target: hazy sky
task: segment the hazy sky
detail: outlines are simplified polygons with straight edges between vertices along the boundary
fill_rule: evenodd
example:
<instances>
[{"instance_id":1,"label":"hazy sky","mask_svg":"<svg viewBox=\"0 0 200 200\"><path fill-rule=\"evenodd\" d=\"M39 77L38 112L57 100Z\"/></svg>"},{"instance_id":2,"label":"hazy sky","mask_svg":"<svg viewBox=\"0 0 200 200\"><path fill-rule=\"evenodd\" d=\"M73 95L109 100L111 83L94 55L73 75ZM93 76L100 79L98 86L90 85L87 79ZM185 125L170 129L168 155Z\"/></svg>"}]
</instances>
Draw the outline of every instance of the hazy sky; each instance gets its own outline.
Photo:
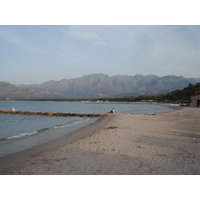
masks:
<instances>
[{"instance_id":1,"label":"hazy sky","mask_svg":"<svg viewBox=\"0 0 200 200\"><path fill-rule=\"evenodd\" d=\"M107 25L84 25L80 26L76 25L68 26L51 25L31 26L14 26L12 25L8 26L0 25L0 81L5 81L16 84L28 84L41 83L50 80L60 80L64 78L75 78L94 73L103 73L111 76L120 74L123 75L133 75L138 74L145 75L154 74L159 76L172 75L191 77L200 77L200 26L158 25L151 26L149 25L119 25L115 26Z\"/></svg>"}]
</instances>

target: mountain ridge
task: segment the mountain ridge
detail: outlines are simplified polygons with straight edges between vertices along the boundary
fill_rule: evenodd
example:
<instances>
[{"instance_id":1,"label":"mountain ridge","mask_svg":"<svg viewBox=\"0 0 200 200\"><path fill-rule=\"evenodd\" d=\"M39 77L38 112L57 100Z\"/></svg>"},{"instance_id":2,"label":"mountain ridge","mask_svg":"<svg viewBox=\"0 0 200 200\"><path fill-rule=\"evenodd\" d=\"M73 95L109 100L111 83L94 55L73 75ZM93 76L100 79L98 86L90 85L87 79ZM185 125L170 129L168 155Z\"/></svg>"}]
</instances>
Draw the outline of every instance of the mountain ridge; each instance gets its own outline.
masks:
<instances>
[{"instance_id":1,"label":"mountain ridge","mask_svg":"<svg viewBox=\"0 0 200 200\"><path fill-rule=\"evenodd\" d=\"M65 96L56 93L52 93L45 91L34 90L34 89L22 87L12 84L8 82L3 81L1 82L0 83L0 98L10 98L23 99L27 99L44 98L62 98Z\"/></svg>"},{"instance_id":2,"label":"mountain ridge","mask_svg":"<svg viewBox=\"0 0 200 200\"><path fill-rule=\"evenodd\" d=\"M177 89L181 89L187 86L189 83L194 84L200 82L200 78L186 78L182 76L169 75L161 77L152 74L144 76L139 74L133 76L127 75L121 75L109 76L105 74L101 73L95 73L93 74L85 75L79 78L63 79L59 81L50 80L45 82L41 84L25 85L21 85L17 86L19 90L18 94L21 92L25 98L64 98L92 98L109 97L113 97L149 95L157 95L162 93L164 94ZM1 92L0 91L0 98L6 95ZM13 98L16 96L10 93L10 97ZM0 85L0 88L2 92L1 84ZM27 89L26 91L21 89ZM13 93L16 94L16 92Z\"/></svg>"}]
</instances>

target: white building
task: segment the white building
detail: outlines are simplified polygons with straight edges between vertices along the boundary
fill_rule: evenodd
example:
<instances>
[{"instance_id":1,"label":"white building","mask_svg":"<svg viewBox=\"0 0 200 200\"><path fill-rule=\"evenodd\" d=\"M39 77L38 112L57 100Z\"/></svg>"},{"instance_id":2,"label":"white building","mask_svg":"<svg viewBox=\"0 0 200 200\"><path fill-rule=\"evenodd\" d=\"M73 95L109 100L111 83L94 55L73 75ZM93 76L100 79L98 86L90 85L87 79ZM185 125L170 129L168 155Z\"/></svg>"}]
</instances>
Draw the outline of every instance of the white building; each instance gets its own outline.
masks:
<instances>
[{"instance_id":1,"label":"white building","mask_svg":"<svg viewBox=\"0 0 200 200\"><path fill-rule=\"evenodd\" d=\"M200 91L199 91L195 92L195 93L191 98L191 106L196 107L200 107Z\"/></svg>"}]
</instances>

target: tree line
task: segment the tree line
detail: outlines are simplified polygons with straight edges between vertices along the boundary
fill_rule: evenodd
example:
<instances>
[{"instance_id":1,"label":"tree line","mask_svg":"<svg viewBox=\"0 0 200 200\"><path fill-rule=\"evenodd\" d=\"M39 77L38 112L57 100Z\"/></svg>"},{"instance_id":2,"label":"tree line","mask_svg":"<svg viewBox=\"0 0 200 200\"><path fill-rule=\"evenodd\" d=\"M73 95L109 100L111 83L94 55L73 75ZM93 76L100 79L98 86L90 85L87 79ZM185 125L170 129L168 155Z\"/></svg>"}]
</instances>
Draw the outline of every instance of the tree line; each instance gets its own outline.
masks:
<instances>
[{"instance_id":1,"label":"tree line","mask_svg":"<svg viewBox=\"0 0 200 200\"><path fill-rule=\"evenodd\" d=\"M145 100L146 101L151 100L159 102L177 102L183 100L190 100L192 95L197 91L200 91L200 83L198 83L194 85L192 84L188 84L188 86L180 90L175 90L166 94L162 94L153 96L143 96L133 97L135 96L128 97L124 97L106 98L100 98L97 100L106 101L121 101L132 102L136 102Z\"/></svg>"}]
</instances>

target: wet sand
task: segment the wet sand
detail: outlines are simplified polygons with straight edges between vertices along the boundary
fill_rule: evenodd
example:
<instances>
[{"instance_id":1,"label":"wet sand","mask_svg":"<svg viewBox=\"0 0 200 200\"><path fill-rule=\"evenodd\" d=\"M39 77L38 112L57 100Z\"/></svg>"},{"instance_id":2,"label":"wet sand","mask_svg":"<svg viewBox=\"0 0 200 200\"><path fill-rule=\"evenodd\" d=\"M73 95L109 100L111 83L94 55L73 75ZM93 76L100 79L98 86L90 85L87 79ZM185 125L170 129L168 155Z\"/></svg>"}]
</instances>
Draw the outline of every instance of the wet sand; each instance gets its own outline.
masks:
<instances>
[{"instance_id":1,"label":"wet sand","mask_svg":"<svg viewBox=\"0 0 200 200\"><path fill-rule=\"evenodd\" d=\"M100 175L112 174L116 175L120 174L129 175L161 175L200 174L200 108L187 107L182 109L166 113L148 115L136 114L116 114L108 118L104 118L101 122L80 130L75 134L63 140L55 141L50 144L42 145L34 150L25 151L24 154L13 155L0 159L0 174L28 174L83 175L95 174Z\"/></svg>"}]
</instances>

